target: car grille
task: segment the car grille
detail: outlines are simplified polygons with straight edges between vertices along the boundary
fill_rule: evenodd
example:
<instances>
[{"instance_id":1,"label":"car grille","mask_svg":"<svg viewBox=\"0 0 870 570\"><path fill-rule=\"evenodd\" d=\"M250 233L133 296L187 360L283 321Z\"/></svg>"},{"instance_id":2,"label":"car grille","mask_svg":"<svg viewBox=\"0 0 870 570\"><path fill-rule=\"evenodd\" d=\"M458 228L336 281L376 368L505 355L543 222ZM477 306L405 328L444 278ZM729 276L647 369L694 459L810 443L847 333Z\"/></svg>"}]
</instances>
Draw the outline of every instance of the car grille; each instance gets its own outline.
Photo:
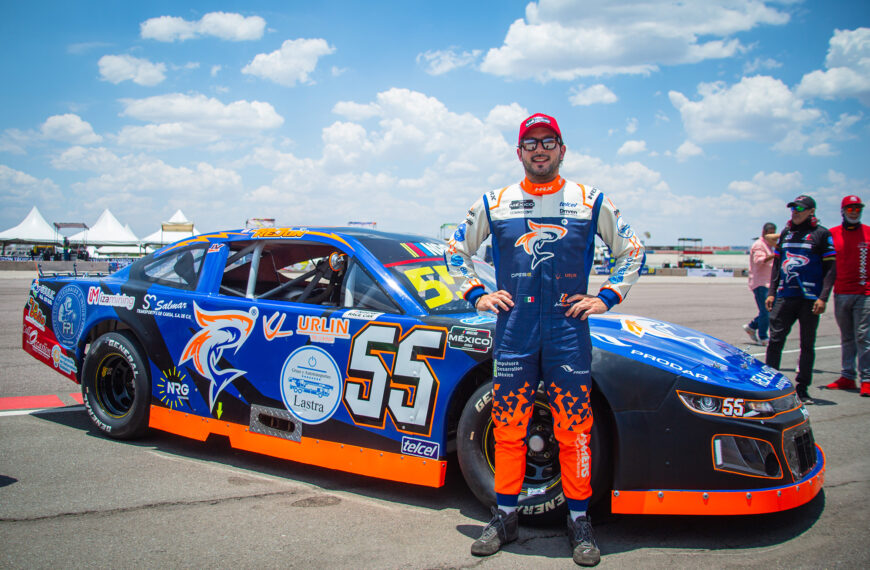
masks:
<instances>
[{"instance_id":1,"label":"car grille","mask_svg":"<svg viewBox=\"0 0 870 570\"><path fill-rule=\"evenodd\" d=\"M802 478L816 465L817 457L813 433L808 421L785 432L784 437L784 449L789 468L793 476L796 481Z\"/></svg>"}]
</instances>

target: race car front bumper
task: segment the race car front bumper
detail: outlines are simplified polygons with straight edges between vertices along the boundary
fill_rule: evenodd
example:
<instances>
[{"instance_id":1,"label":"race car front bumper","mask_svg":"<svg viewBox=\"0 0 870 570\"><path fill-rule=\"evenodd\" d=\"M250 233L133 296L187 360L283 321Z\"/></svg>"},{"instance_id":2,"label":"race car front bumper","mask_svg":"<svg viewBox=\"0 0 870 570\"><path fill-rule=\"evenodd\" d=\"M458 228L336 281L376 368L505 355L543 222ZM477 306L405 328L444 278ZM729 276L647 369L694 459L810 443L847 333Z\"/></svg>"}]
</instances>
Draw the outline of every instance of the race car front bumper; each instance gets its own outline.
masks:
<instances>
[{"instance_id":1,"label":"race car front bumper","mask_svg":"<svg viewBox=\"0 0 870 570\"><path fill-rule=\"evenodd\" d=\"M817 459L815 467L799 481L788 485L764 488L720 491L710 490L683 490L661 489L635 490L613 490L611 494L612 513L623 514L670 515L745 515L769 513L791 509L807 503L817 495L823 486L825 469L825 455L821 447L815 444Z\"/></svg>"}]
</instances>

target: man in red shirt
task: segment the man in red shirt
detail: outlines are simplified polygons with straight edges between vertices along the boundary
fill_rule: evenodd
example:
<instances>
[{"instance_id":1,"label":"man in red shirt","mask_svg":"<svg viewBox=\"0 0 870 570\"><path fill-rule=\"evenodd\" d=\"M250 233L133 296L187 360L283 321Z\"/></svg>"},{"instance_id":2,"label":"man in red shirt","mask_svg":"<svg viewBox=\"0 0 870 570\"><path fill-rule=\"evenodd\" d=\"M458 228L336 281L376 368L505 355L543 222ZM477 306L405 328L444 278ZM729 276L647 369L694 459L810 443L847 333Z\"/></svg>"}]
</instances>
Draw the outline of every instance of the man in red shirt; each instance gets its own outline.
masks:
<instances>
[{"instance_id":1,"label":"man in red shirt","mask_svg":"<svg viewBox=\"0 0 870 570\"><path fill-rule=\"evenodd\" d=\"M858 196L851 195L844 198L841 205L842 225L831 228L837 259L837 273L834 287L835 307L835 316L841 332L842 371L839 379L827 385L826 389L856 389L856 378L860 375L861 385L860 396L870 397L870 299L870 227L861 223L861 216L864 205Z\"/></svg>"}]
</instances>

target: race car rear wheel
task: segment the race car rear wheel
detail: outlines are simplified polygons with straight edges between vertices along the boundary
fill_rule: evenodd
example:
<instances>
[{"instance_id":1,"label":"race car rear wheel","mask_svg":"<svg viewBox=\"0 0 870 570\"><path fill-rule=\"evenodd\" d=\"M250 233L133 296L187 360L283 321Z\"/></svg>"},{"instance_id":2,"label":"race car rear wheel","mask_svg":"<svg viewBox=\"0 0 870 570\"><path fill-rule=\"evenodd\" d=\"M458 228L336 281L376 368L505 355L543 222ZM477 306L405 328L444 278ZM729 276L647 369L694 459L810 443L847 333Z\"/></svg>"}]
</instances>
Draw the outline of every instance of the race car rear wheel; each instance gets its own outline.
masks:
<instances>
[{"instance_id":1,"label":"race car rear wheel","mask_svg":"<svg viewBox=\"0 0 870 570\"><path fill-rule=\"evenodd\" d=\"M552 427L552 416L545 391L541 388L537 393L527 437L526 471L517 511L526 523L539 524L564 523L567 507L562 489L558 445ZM460 417L457 433L457 451L461 470L469 487L478 499L487 506L495 505L494 478L494 439L492 415L492 382L487 382L479 387L469 399ZM609 496L610 486L610 456L605 417L600 411L602 407L594 396L592 403L594 421L590 445L592 468L591 481L593 492L592 505Z\"/></svg>"},{"instance_id":2,"label":"race car rear wheel","mask_svg":"<svg viewBox=\"0 0 870 570\"><path fill-rule=\"evenodd\" d=\"M92 343L83 365L82 384L83 399L88 413L95 425L108 436L119 439L130 439L141 436L147 429L150 409L151 385L148 368L139 346L132 334L126 331L116 331L102 335Z\"/></svg>"}]
</instances>

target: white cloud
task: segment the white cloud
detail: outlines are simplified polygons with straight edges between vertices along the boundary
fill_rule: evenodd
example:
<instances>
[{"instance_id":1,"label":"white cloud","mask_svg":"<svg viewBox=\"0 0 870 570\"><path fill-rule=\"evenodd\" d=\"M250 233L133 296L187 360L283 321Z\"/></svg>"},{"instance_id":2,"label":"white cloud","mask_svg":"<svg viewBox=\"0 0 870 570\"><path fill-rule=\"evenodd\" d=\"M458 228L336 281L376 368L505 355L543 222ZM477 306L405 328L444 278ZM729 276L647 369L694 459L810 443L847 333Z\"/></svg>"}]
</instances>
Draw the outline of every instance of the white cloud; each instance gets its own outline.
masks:
<instances>
[{"instance_id":1,"label":"white cloud","mask_svg":"<svg viewBox=\"0 0 870 570\"><path fill-rule=\"evenodd\" d=\"M280 49L267 54L263 53L256 55L252 61L242 69L242 73L254 75L288 87L293 87L297 82L305 84L313 83L309 75L316 68L319 58L334 53L335 49L324 40L319 39L301 39L284 41Z\"/></svg>"},{"instance_id":2,"label":"white cloud","mask_svg":"<svg viewBox=\"0 0 870 570\"><path fill-rule=\"evenodd\" d=\"M794 96L787 86L777 79L765 76L744 78L738 83L729 87L722 83L703 83L698 86L699 100L691 101L681 93L674 91L669 92L670 101L681 114L684 126L691 139L700 142L710 142L752 140L774 141L819 119L822 115L818 110L805 108L801 99Z\"/></svg>"},{"instance_id":3,"label":"white cloud","mask_svg":"<svg viewBox=\"0 0 870 570\"><path fill-rule=\"evenodd\" d=\"M441 75L458 68L472 66L478 59L482 50L464 51L457 51L457 48L452 47L446 50L431 50L418 54L416 58L417 64L423 66L426 72L431 75Z\"/></svg>"},{"instance_id":4,"label":"white cloud","mask_svg":"<svg viewBox=\"0 0 870 570\"><path fill-rule=\"evenodd\" d=\"M779 69L783 64L771 58L755 58L755 59L743 65L743 75L750 75L760 70Z\"/></svg>"},{"instance_id":5,"label":"white cloud","mask_svg":"<svg viewBox=\"0 0 870 570\"><path fill-rule=\"evenodd\" d=\"M14 154L26 154L26 147L33 142L34 139L39 137L32 131L23 131L19 129L6 129L0 136L0 152L4 152Z\"/></svg>"},{"instance_id":6,"label":"white cloud","mask_svg":"<svg viewBox=\"0 0 870 570\"><path fill-rule=\"evenodd\" d=\"M690 158L697 156L703 155L703 149L692 142L687 140L680 145L675 153L676 158L680 162L684 162Z\"/></svg>"},{"instance_id":7,"label":"white cloud","mask_svg":"<svg viewBox=\"0 0 870 570\"><path fill-rule=\"evenodd\" d=\"M485 72L508 77L569 80L584 76L649 73L662 65L675 65L731 57L745 49L733 35L764 25L784 25L790 17L775 7L776 2L761 0L724 0L700 2L673 2L669 0L647 0L591 3L580 0L540 0L527 5L525 18L517 20L510 26L502 46L488 50L480 67Z\"/></svg>"},{"instance_id":8,"label":"white cloud","mask_svg":"<svg viewBox=\"0 0 870 570\"><path fill-rule=\"evenodd\" d=\"M381 114L381 110L377 104L361 104L351 101L340 101L333 107L332 112L345 117L350 120L359 121L365 120L377 116Z\"/></svg>"},{"instance_id":9,"label":"white cloud","mask_svg":"<svg viewBox=\"0 0 870 570\"><path fill-rule=\"evenodd\" d=\"M143 86L153 86L162 82L165 78L166 65L162 63L153 63L145 59L138 58L128 55L104 55L98 62L99 69L102 79L115 84L128 80Z\"/></svg>"},{"instance_id":10,"label":"white cloud","mask_svg":"<svg viewBox=\"0 0 870 570\"><path fill-rule=\"evenodd\" d=\"M571 95L569 98L570 103L575 106L586 106L600 103L605 104L615 103L619 99L612 91L602 84L597 84L587 87L579 85L571 89Z\"/></svg>"},{"instance_id":11,"label":"white cloud","mask_svg":"<svg viewBox=\"0 0 870 570\"><path fill-rule=\"evenodd\" d=\"M108 192L112 195L143 191L155 191L162 193L181 191L188 194L204 196L212 192L216 194L227 189L240 188L242 179L235 171L216 167L200 161L192 168L171 166L161 160L142 154L132 154L119 156L104 148L71 147L53 161L53 165L60 169L92 171L98 176L72 185L78 191L103 193Z\"/></svg>"},{"instance_id":12,"label":"white cloud","mask_svg":"<svg viewBox=\"0 0 870 570\"><path fill-rule=\"evenodd\" d=\"M179 17L165 16L149 19L139 25L142 38L166 42L182 41L202 36L211 36L230 41L241 41L256 40L262 38L266 23L264 19L258 16L246 17L236 13L213 12L205 14L199 21L189 21Z\"/></svg>"},{"instance_id":13,"label":"white cloud","mask_svg":"<svg viewBox=\"0 0 870 570\"><path fill-rule=\"evenodd\" d=\"M855 97L865 105L870 107L870 28L858 28L854 30L836 30L830 41L830 45L825 63L827 71L816 70L804 76L795 91L799 96L807 98L817 97L828 99Z\"/></svg>"},{"instance_id":14,"label":"white cloud","mask_svg":"<svg viewBox=\"0 0 870 570\"><path fill-rule=\"evenodd\" d=\"M284 121L271 104L265 102L240 100L226 104L216 99L200 94L191 95L175 93L140 99L122 99L124 109L120 115L150 122L149 126L125 126L119 134L118 141L120 145L153 148L169 148L213 142L235 136L255 136L263 131L280 127Z\"/></svg>"},{"instance_id":15,"label":"white cloud","mask_svg":"<svg viewBox=\"0 0 870 570\"><path fill-rule=\"evenodd\" d=\"M498 105L492 108L488 114L485 121L488 125L492 125L502 131L515 136L519 130L520 123L532 114L527 109L514 102L509 105Z\"/></svg>"},{"instance_id":16,"label":"white cloud","mask_svg":"<svg viewBox=\"0 0 870 570\"><path fill-rule=\"evenodd\" d=\"M48 118L41 127L42 136L48 139L57 140L74 144L94 144L102 141L102 137L94 132L92 126L77 115L73 114L66 114L62 115L55 115Z\"/></svg>"},{"instance_id":17,"label":"white cloud","mask_svg":"<svg viewBox=\"0 0 870 570\"><path fill-rule=\"evenodd\" d=\"M216 77L220 71L221 71L222 67L221 65L213 65L210 69L210 76L212 77Z\"/></svg>"},{"instance_id":18,"label":"white cloud","mask_svg":"<svg viewBox=\"0 0 870 570\"><path fill-rule=\"evenodd\" d=\"M616 153L620 156L632 155L647 152L646 142L641 140L629 140L624 143Z\"/></svg>"},{"instance_id":19,"label":"white cloud","mask_svg":"<svg viewBox=\"0 0 870 570\"><path fill-rule=\"evenodd\" d=\"M50 178L39 179L27 173L0 164L0 195L4 196L4 201L7 206L13 203L17 205L42 204L59 197L59 188Z\"/></svg>"},{"instance_id":20,"label":"white cloud","mask_svg":"<svg viewBox=\"0 0 870 570\"><path fill-rule=\"evenodd\" d=\"M632 134L637 131L638 125L638 119L633 117L626 120L626 126L625 130L627 134Z\"/></svg>"}]
</instances>

